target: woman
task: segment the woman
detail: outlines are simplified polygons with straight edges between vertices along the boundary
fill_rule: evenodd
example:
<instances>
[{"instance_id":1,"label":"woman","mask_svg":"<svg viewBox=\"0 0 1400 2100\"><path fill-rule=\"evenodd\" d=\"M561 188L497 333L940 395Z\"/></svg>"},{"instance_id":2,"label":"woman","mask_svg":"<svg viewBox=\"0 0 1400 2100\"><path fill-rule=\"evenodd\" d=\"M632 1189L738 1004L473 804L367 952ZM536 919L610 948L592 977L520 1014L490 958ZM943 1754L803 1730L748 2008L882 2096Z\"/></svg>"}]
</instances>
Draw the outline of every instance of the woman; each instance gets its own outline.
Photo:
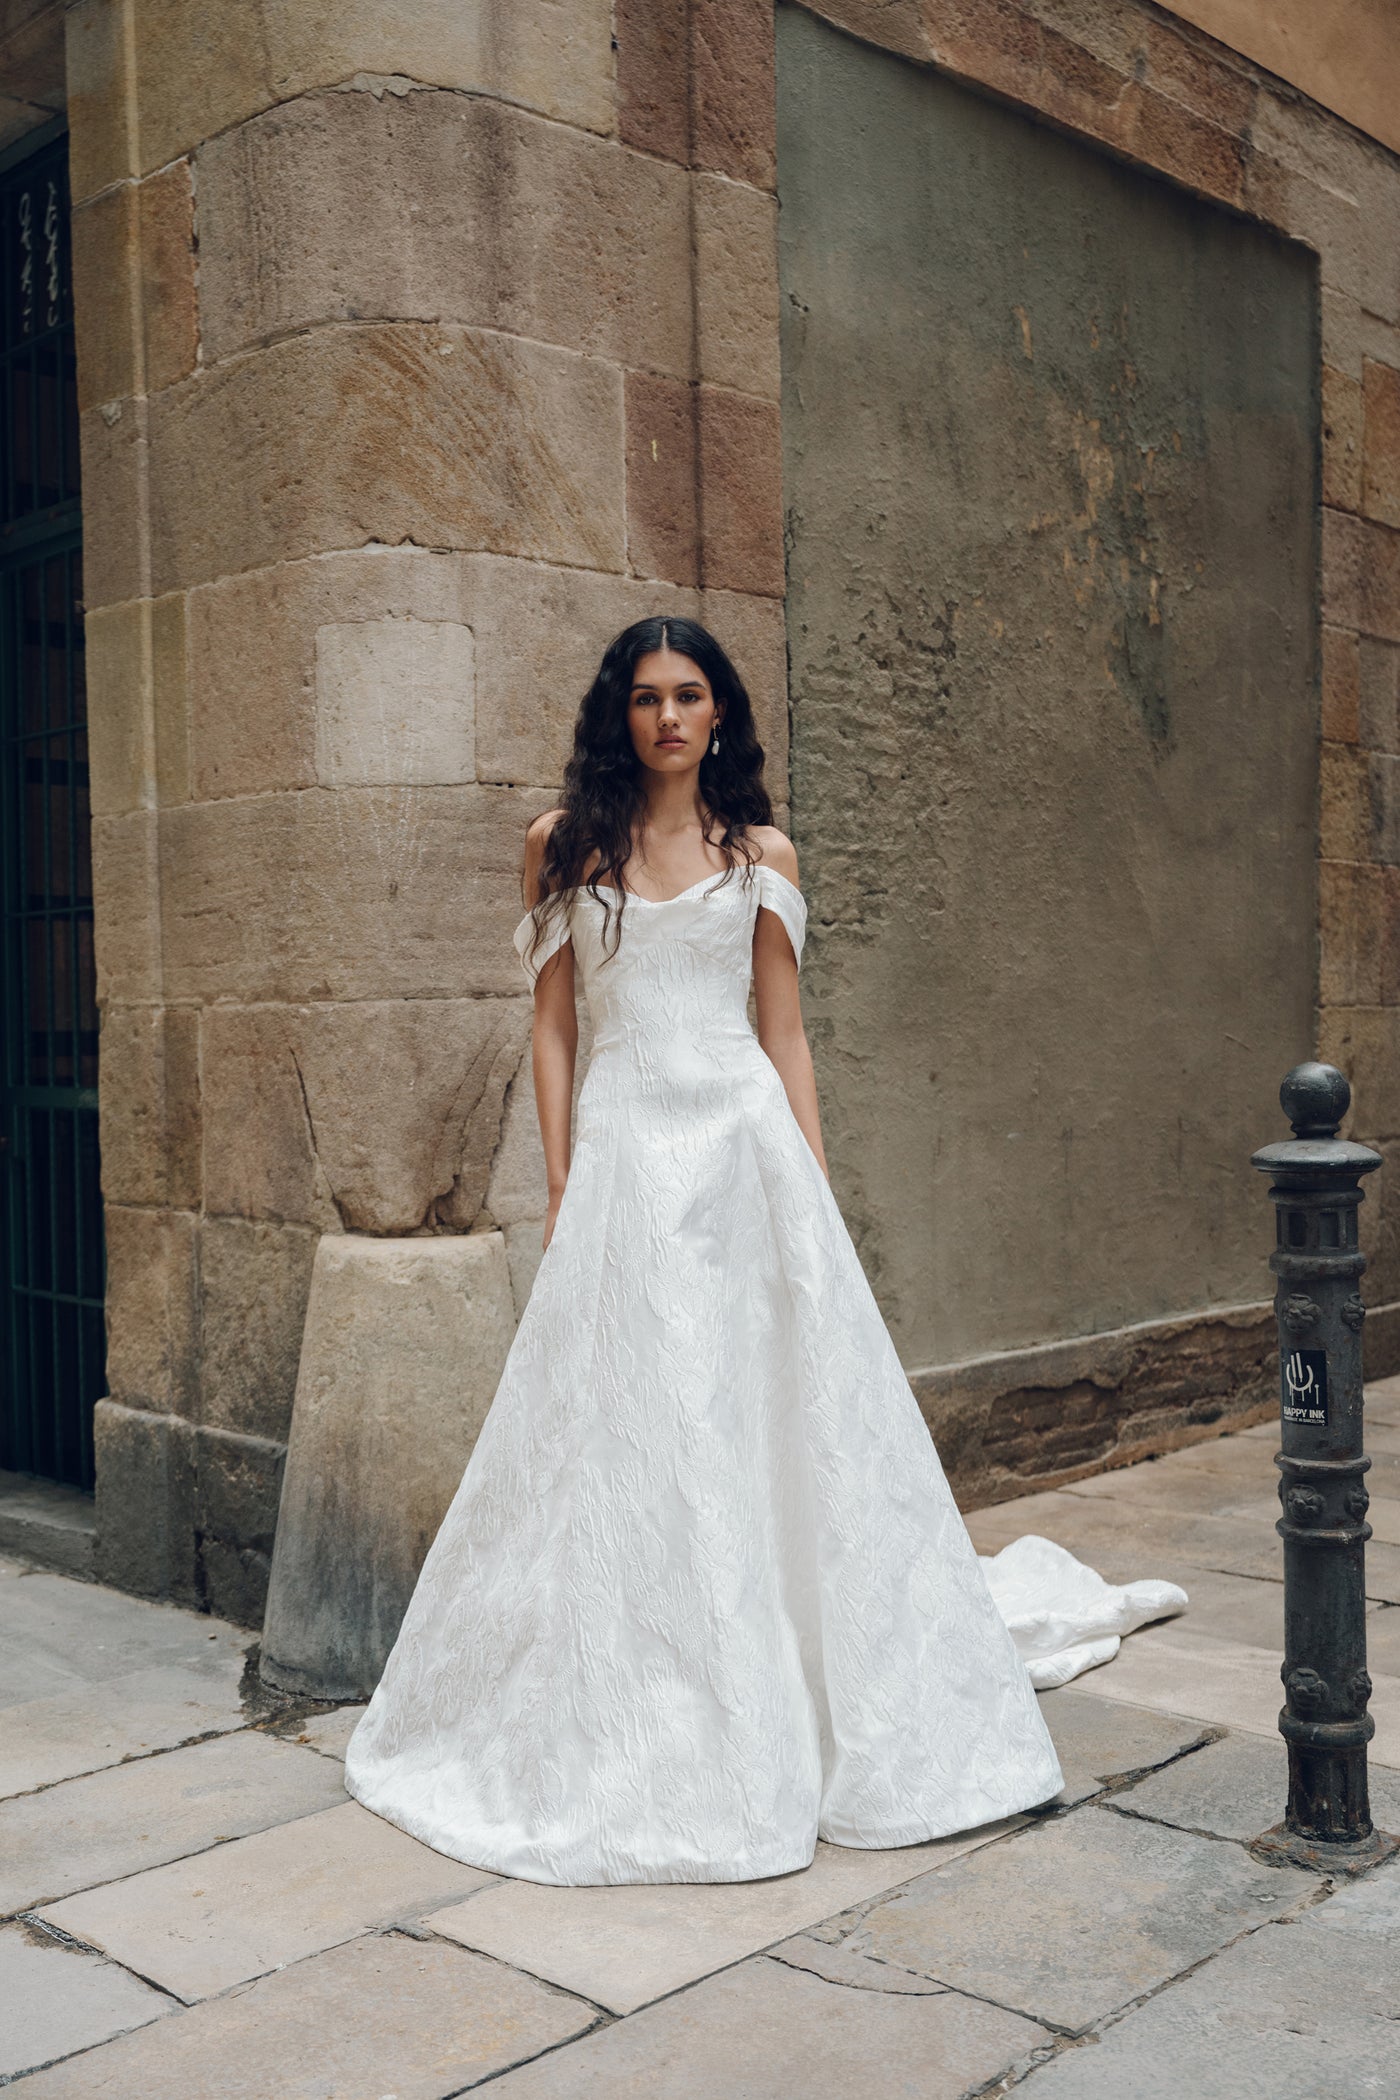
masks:
<instances>
[{"instance_id":1,"label":"woman","mask_svg":"<svg viewBox=\"0 0 1400 2100\"><path fill-rule=\"evenodd\" d=\"M900 1847L1025 1810L1055 1794L1062 1776L1024 1664L1000 1615L829 1188L797 985L805 918L794 847L773 825L748 695L720 645L693 621L650 618L612 642L580 712L562 806L532 824L526 842L526 916L515 938L535 994L534 1080L548 1176L545 1255L485 1427L429 1556L383 1679L350 1744L346 1785L361 1802L443 1853L509 1875L557 1883L730 1881L806 1867L818 1836L851 1847ZM577 980L586 992L596 1034L571 1154Z\"/></svg>"}]
</instances>

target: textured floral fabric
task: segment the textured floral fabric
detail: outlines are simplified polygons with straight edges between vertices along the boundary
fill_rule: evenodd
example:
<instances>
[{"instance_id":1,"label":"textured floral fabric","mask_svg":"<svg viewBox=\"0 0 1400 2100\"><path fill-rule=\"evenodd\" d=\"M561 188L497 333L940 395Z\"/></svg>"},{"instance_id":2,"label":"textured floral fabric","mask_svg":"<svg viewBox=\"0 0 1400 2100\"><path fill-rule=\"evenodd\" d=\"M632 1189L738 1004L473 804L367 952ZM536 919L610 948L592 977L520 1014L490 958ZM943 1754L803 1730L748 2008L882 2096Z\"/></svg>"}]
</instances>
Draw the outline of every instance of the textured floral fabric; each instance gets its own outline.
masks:
<instances>
[{"instance_id":1,"label":"textured floral fabric","mask_svg":"<svg viewBox=\"0 0 1400 2100\"><path fill-rule=\"evenodd\" d=\"M808 1865L818 1836L851 1847L897 1847L987 1822L1049 1799L1063 1782L1029 1677L992 1595L835 1202L746 1017L756 913L774 910L800 956L806 911L799 891L769 867L703 881L664 903L628 896L617 953L603 939L608 907L583 892L537 958L570 938L596 1031L563 1204L484 1429L428 1557L383 1678L349 1745L345 1783L360 1802L445 1854L509 1875L556 1883L709 1882L773 1876Z\"/></svg>"}]
</instances>

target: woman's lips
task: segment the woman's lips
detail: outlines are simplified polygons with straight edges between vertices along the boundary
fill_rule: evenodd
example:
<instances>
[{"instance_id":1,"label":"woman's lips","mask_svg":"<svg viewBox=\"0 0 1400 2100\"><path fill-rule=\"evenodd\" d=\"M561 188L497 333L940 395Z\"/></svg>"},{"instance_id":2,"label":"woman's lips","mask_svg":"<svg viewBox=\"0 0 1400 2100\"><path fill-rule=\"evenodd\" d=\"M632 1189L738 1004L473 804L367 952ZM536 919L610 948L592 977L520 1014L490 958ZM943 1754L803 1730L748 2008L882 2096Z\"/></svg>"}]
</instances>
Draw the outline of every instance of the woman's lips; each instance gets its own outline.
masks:
<instances>
[{"instance_id":1,"label":"woman's lips","mask_svg":"<svg viewBox=\"0 0 1400 2100\"><path fill-rule=\"evenodd\" d=\"M685 748L685 739L677 737L675 738L665 738L657 740L656 747L662 749Z\"/></svg>"}]
</instances>

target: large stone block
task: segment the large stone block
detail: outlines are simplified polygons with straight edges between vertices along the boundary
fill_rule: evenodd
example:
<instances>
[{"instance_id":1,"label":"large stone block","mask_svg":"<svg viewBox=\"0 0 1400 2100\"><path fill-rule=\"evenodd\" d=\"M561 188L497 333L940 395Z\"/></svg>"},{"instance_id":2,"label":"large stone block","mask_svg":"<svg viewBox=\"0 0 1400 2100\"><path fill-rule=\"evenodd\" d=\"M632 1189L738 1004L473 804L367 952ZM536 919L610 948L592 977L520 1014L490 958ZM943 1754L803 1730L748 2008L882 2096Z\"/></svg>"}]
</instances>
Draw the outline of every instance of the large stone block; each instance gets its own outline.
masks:
<instances>
[{"instance_id":1,"label":"large stone block","mask_svg":"<svg viewBox=\"0 0 1400 2100\"><path fill-rule=\"evenodd\" d=\"M474 656L472 631L461 623L392 619L330 622L316 631L316 774L321 786L463 784L474 779Z\"/></svg>"},{"instance_id":2,"label":"large stone block","mask_svg":"<svg viewBox=\"0 0 1400 2100\"><path fill-rule=\"evenodd\" d=\"M161 972L157 817L154 811L145 809L118 816L94 819L91 826L94 908L94 946L99 1002L152 1002L160 998Z\"/></svg>"},{"instance_id":3,"label":"large stone block","mask_svg":"<svg viewBox=\"0 0 1400 2100\"><path fill-rule=\"evenodd\" d=\"M376 1685L425 1555L461 1477L495 1391L515 1327L504 1243L495 1233L404 1242L328 1236L317 1247L262 1649L262 1672L273 1684L330 1698L362 1698Z\"/></svg>"},{"instance_id":4,"label":"large stone block","mask_svg":"<svg viewBox=\"0 0 1400 2100\"><path fill-rule=\"evenodd\" d=\"M549 799L537 791L470 786L451 788L344 788L187 806L161 814L164 988L171 1001L229 999L283 1002L517 994L523 982L510 939L521 912L519 887L526 827Z\"/></svg>"},{"instance_id":5,"label":"large stone block","mask_svg":"<svg viewBox=\"0 0 1400 2100\"><path fill-rule=\"evenodd\" d=\"M1320 961L1320 996L1323 1006L1380 1004L1386 925L1385 869L1364 864L1322 860L1319 864Z\"/></svg>"},{"instance_id":6,"label":"large stone block","mask_svg":"<svg viewBox=\"0 0 1400 2100\"><path fill-rule=\"evenodd\" d=\"M99 1106L103 1192L108 1202L186 1211L199 1208L202 1142L198 1058L198 1015L192 1008L108 1005L101 1018Z\"/></svg>"},{"instance_id":7,"label":"large stone block","mask_svg":"<svg viewBox=\"0 0 1400 2100\"><path fill-rule=\"evenodd\" d=\"M699 467L703 554L702 575L706 587L781 597L785 587L782 508L782 468L779 413L775 404L707 385L699 388Z\"/></svg>"},{"instance_id":8,"label":"large stone block","mask_svg":"<svg viewBox=\"0 0 1400 2100\"><path fill-rule=\"evenodd\" d=\"M200 1423L285 1445L289 1432L303 1325L318 1234L303 1226L230 1217L204 1217L199 1225Z\"/></svg>"},{"instance_id":9,"label":"large stone block","mask_svg":"<svg viewBox=\"0 0 1400 2100\"><path fill-rule=\"evenodd\" d=\"M700 617L732 658L752 701L758 734L765 751L765 779L775 806L787 803L789 791L788 755L789 722L787 639L783 605L780 599L708 588L701 594Z\"/></svg>"},{"instance_id":10,"label":"large stone block","mask_svg":"<svg viewBox=\"0 0 1400 2100\"><path fill-rule=\"evenodd\" d=\"M690 9L690 56L691 148L694 164L771 191L776 181L774 10L770 0L693 0Z\"/></svg>"},{"instance_id":11,"label":"large stone block","mask_svg":"<svg viewBox=\"0 0 1400 2100\"><path fill-rule=\"evenodd\" d=\"M1359 637L1356 644L1357 729L1359 742L1372 751L1394 755L1400 752L1400 645Z\"/></svg>"},{"instance_id":12,"label":"large stone block","mask_svg":"<svg viewBox=\"0 0 1400 2100\"><path fill-rule=\"evenodd\" d=\"M77 208L73 217L73 265L77 327L79 402L81 408L157 390L194 369L198 346L195 288L193 197L190 162L180 159L139 184L120 184Z\"/></svg>"},{"instance_id":13,"label":"large stone block","mask_svg":"<svg viewBox=\"0 0 1400 2100\"><path fill-rule=\"evenodd\" d=\"M110 0L77 0L66 12L66 63L71 197L78 203L135 172L135 110L126 44L127 11Z\"/></svg>"},{"instance_id":14,"label":"large stone block","mask_svg":"<svg viewBox=\"0 0 1400 2100\"><path fill-rule=\"evenodd\" d=\"M777 243L777 200L767 192L717 175L701 174L694 178L694 262L698 376L706 382L776 401L780 387Z\"/></svg>"},{"instance_id":15,"label":"large stone block","mask_svg":"<svg viewBox=\"0 0 1400 2100\"><path fill-rule=\"evenodd\" d=\"M697 479L697 407L694 388L687 381L648 372L629 371L625 377L627 556L631 568L640 575L658 577L680 585L695 585L700 579L700 528Z\"/></svg>"},{"instance_id":16,"label":"large stone block","mask_svg":"<svg viewBox=\"0 0 1400 2100\"><path fill-rule=\"evenodd\" d=\"M150 600L140 599L96 608L84 618L91 811L96 816L118 815L150 806L154 803L155 756L150 704Z\"/></svg>"},{"instance_id":17,"label":"large stone block","mask_svg":"<svg viewBox=\"0 0 1400 2100\"><path fill-rule=\"evenodd\" d=\"M623 567L621 377L613 366L554 347L460 327L405 323L313 329L228 361L167 389L151 402L151 576L157 594L289 558L375 541L491 551L607 569Z\"/></svg>"},{"instance_id":18,"label":"large stone block","mask_svg":"<svg viewBox=\"0 0 1400 2100\"><path fill-rule=\"evenodd\" d=\"M134 55L142 168L154 168L264 109L320 88L364 77L368 92L395 95L410 81L497 96L604 133L612 126L610 22L607 0L490 0L468 6L453 0L343 0L330 10L303 0L265 0L212 17L200 0L133 0ZM120 43L91 29L84 47L84 122L92 136L83 160L83 179L93 190L120 173L122 150L130 151L106 108Z\"/></svg>"},{"instance_id":19,"label":"large stone block","mask_svg":"<svg viewBox=\"0 0 1400 2100\"><path fill-rule=\"evenodd\" d=\"M106 1208L108 1383L112 1398L139 1408L190 1416L194 1410L196 1362L195 1218L189 1213L139 1209L110 1204Z\"/></svg>"},{"instance_id":20,"label":"large stone block","mask_svg":"<svg viewBox=\"0 0 1400 2100\"><path fill-rule=\"evenodd\" d=\"M523 994L513 999L330 1003L298 1008L213 1006L202 1017L203 1075L206 1109L206 1209L213 1213L294 1220L328 1229L385 1234L470 1225L480 1208L499 1135L506 1090L528 1034L530 1006Z\"/></svg>"},{"instance_id":21,"label":"large stone block","mask_svg":"<svg viewBox=\"0 0 1400 2100\"><path fill-rule=\"evenodd\" d=\"M1330 509L1324 509L1322 553L1322 617L1333 624L1385 640L1400 641L1400 533L1378 524Z\"/></svg>"},{"instance_id":22,"label":"large stone block","mask_svg":"<svg viewBox=\"0 0 1400 2100\"><path fill-rule=\"evenodd\" d=\"M149 442L149 404L144 396L105 402L84 412L79 421L84 533L84 599L88 611L107 604L150 595L150 532L148 490Z\"/></svg>"},{"instance_id":23,"label":"large stone block","mask_svg":"<svg viewBox=\"0 0 1400 2100\"><path fill-rule=\"evenodd\" d=\"M200 1425L194 1432L195 1494L201 1594L209 1611L236 1624L255 1627L261 1623L266 1601L286 1447L283 1443Z\"/></svg>"},{"instance_id":24,"label":"large stone block","mask_svg":"<svg viewBox=\"0 0 1400 2100\"><path fill-rule=\"evenodd\" d=\"M211 142L199 155L201 249L200 302L205 358L211 363L270 335L328 320L437 320L495 329L629 363L688 375L692 356L689 202L685 175L665 162L484 98L417 90L400 93L338 92L287 104Z\"/></svg>"},{"instance_id":25,"label":"large stone block","mask_svg":"<svg viewBox=\"0 0 1400 2100\"><path fill-rule=\"evenodd\" d=\"M94 1421L96 1460L96 1573L99 1581L141 1595L171 1599L188 1604L200 1601L195 1548L195 1508L193 1431L191 1424L169 1414L128 1408L109 1398L98 1401Z\"/></svg>"},{"instance_id":26,"label":"large stone block","mask_svg":"<svg viewBox=\"0 0 1400 2100\"><path fill-rule=\"evenodd\" d=\"M317 783L319 635L328 626L467 623L463 558L421 548L374 547L277 565L199 587L188 594L191 713L190 724L192 791L198 801Z\"/></svg>"}]
</instances>

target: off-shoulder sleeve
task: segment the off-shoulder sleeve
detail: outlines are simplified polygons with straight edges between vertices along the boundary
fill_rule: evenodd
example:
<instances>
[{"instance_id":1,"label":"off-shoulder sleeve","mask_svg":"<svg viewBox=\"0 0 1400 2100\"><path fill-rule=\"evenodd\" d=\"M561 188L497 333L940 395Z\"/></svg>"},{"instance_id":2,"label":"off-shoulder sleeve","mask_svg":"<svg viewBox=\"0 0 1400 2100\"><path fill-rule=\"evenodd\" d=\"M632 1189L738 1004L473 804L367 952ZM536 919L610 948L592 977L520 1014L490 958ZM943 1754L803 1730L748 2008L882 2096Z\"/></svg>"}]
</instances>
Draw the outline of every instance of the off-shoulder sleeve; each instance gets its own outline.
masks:
<instances>
[{"instance_id":1,"label":"off-shoulder sleeve","mask_svg":"<svg viewBox=\"0 0 1400 2100\"><path fill-rule=\"evenodd\" d=\"M516 928L513 938L515 948L528 981L532 988L545 964L572 937L567 913L555 910L547 920L543 937L537 949L531 954L531 945L534 939L535 923L533 913L527 913Z\"/></svg>"},{"instance_id":2,"label":"off-shoulder sleeve","mask_svg":"<svg viewBox=\"0 0 1400 2100\"><path fill-rule=\"evenodd\" d=\"M770 909L779 917L788 933L796 961L800 966L804 944L807 910L801 891L790 881L769 865L760 862L756 869L760 906Z\"/></svg>"}]
</instances>

